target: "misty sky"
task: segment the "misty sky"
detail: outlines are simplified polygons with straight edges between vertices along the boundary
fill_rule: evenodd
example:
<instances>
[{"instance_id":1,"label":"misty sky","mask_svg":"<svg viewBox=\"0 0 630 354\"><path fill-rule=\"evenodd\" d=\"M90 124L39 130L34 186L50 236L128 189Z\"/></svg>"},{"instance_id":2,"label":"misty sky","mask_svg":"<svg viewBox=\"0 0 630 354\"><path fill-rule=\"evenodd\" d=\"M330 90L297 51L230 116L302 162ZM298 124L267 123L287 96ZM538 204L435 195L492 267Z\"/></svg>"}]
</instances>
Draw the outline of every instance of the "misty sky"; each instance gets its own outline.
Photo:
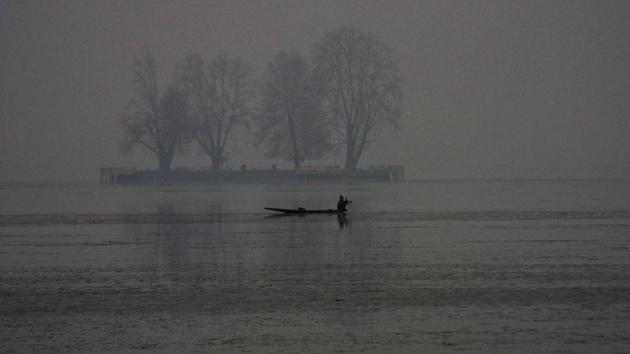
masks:
<instances>
[{"instance_id":1,"label":"misty sky","mask_svg":"<svg viewBox=\"0 0 630 354\"><path fill-rule=\"evenodd\" d=\"M145 48L153 49L160 61L162 79L169 79L174 64L186 55L197 52L209 58L217 54L238 55L252 63L258 77L272 57L282 50L307 53L324 32L348 25L373 32L395 50L404 80L404 129L368 150L360 164L404 164L411 178L630 178L630 1L172 1L0 1L0 181L41 180L97 180L99 166L156 166L151 156L140 152L126 157L120 153L119 118L131 94L127 67L133 55ZM242 141L238 149L229 153L229 166L269 167L273 161L263 160L249 145ZM174 166L207 166L210 161L193 147L185 158L176 158ZM342 164L342 154L319 163Z\"/></svg>"}]
</instances>

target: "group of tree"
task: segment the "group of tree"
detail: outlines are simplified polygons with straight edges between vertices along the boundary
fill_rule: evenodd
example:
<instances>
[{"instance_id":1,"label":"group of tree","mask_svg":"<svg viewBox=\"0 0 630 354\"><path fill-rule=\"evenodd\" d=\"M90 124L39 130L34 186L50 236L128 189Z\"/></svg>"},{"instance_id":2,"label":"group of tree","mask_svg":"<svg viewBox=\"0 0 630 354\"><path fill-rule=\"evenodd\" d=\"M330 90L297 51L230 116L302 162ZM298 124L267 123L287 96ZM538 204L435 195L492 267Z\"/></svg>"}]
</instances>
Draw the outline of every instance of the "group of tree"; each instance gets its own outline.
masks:
<instances>
[{"instance_id":1,"label":"group of tree","mask_svg":"<svg viewBox=\"0 0 630 354\"><path fill-rule=\"evenodd\" d=\"M296 169L306 160L322 158L340 146L345 153L345 169L355 169L366 148L385 127L398 127L402 97L400 74L390 48L372 34L348 26L338 30L326 33L314 46L309 60L299 54L278 53L268 65L261 78L254 80L251 66L241 59L220 56L208 61L197 53L184 58L176 68L171 82L164 88L159 85L156 57L150 52L145 52L135 58L130 66L134 87L134 96L121 120L124 135L123 150L128 151L137 146L142 146L154 154L159 163L160 170L169 170L176 152L185 145L194 141L202 152L208 155L213 169L220 169L225 161L226 150L234 138L235 131L240 127L252 134L257 145L265 147L265 157L290 160Z\"/></svg>"}]
</instances>

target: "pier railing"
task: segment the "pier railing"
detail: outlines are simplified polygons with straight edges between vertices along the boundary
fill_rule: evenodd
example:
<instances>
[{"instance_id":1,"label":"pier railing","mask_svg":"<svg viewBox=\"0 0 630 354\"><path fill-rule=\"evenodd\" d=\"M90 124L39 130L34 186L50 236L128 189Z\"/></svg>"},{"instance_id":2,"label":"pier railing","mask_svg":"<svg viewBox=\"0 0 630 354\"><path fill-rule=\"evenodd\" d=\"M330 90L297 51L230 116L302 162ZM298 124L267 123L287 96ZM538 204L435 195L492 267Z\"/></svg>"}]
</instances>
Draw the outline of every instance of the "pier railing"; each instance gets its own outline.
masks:
<instances>
[{"instance_id":1,"label":"pier railing","mask_svg":"<svg viewBox=\"0 0 630 354\"><path fill-rule=\"evenodd\" d=\"M137 168L129 167L105 167L100 169L100 184L115 184L119 183L119 178L122 176L126 176L131 175L137 172L138 170Z\"/></svg>"}]
</instances>

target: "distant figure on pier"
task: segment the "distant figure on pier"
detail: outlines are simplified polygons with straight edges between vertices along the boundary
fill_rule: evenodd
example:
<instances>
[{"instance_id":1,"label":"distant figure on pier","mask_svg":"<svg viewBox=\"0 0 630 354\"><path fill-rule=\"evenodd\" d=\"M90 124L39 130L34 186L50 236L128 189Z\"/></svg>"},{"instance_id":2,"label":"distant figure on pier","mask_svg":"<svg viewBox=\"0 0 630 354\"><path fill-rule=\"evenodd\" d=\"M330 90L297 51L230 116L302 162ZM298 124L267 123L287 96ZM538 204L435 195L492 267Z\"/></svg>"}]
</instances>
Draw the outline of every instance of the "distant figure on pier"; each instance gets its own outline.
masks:
<instances>
[{"instance_id":1,"label":"distant figure on pier","mask_svg":"<svg viewBox=\"0 0 630 354\"><path fill-rule=\"evenodd\" d=\"M350 201L342 195L340 195L337 204L337 211L339 212L343 212L347 211L347 210L346 206L352 202Z\"/></svg>"}]
</instances>

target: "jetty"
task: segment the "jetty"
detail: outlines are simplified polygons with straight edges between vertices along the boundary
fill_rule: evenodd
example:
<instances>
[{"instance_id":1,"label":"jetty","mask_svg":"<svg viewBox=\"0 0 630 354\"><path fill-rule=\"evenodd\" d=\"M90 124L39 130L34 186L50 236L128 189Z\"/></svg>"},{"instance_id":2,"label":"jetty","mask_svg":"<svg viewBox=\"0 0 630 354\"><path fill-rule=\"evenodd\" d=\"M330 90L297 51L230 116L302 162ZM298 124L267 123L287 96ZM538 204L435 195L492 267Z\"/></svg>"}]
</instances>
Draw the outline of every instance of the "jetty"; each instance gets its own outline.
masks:
<instances>
[{"instance_id":1,"label":"jetty","mask_svg":"<svg viewBox=\"0 0 630 354\"><path fill-rule=\"evenodd\" d=\"M397 165L387 165L385 166L371 166L365 169L344 170L337 166L307 166L294 170L270 169L248 169L243 166L237 170L230 169L214 170L207 168L175 168L169 171L163 171L147 169L141 169L130 167L104 167L100 169L100 184L130 184L163 183L181 184L194 183L276 183L309 182L403 182L405 177L404 167Z\"/></svg>"}]
</instances>

